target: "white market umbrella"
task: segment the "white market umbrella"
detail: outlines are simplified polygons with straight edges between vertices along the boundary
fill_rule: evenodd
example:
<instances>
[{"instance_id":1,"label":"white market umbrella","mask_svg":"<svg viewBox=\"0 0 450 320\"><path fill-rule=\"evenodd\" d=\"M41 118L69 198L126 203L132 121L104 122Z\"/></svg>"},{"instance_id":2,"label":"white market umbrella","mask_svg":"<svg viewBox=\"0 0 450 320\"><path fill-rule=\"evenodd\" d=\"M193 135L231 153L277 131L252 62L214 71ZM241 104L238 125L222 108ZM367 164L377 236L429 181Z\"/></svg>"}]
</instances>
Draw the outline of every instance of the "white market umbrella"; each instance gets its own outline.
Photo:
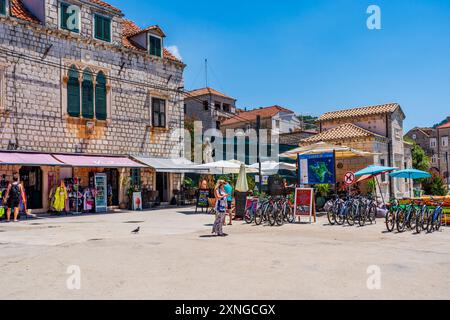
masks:
<instances>
[{"instance_id":1,"label":"white market umbrella","mask_svg":"<svg viewBox=\"0 0 450 320\"><path fill-rule=\"evenodd\" d=\"M243 163L239 161L235 160L222 160L220 161L203 164L198 166L198 168L205 169L209 169L211 174L238 174L240 171L241 165L243 165Z\"/></svg>"},{"instance_id":2,"label":"white market umbrella","mask_svg":"<svg viewBox=\"0 0 450 320\"><path fill-rule=\"evenodd\" d=\"M287 163L272 161L266 161L261 163L261 168L263 176L264 175L274 175L278 173L278 171L283 170L295 171L297 168L295 164L291 164ZM249 167L251 168L259 171L259 163L256 163L252 165Z\"/></svg>"},{"instance_id":3,"label":"white market umbrella","mask_svg":"<svg viewBox=\"0 0 450 320\"><path fill-rule=\"evenodd\" d=\"M238 178L236 183L236 187L235 188L237 192L241 192L245 193L249 191L248 181L247 178L246 167L243 163L240 167L240 170Z\"/></svg>"}]
</instances>

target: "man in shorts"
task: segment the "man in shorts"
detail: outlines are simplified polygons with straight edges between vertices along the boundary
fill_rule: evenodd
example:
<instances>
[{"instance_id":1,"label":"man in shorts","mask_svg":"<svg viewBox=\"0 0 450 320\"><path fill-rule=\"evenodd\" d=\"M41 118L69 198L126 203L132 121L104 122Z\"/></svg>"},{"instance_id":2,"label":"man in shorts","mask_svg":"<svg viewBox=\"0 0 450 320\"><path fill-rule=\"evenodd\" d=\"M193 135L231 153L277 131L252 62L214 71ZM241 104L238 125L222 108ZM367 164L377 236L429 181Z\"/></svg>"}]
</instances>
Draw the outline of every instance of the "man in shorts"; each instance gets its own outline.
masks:
<instances>
[{"instance_id":1,"label":"man in shorts","mask_svg":"<svg viewBox=\"0 0 450 320\"><path fill-rule=\"evenodd\" d=\"M23 187L19 181L19 177L17 173L13 173L13 182L9 184L4 198L2 203L6 203L7 207L7 222L10 222L11 215L12 211L14 215L14 222L18 222L18 217L20 209L20 202L22 199L25 205L24 191Z\"/></svg>"}]
</instances>

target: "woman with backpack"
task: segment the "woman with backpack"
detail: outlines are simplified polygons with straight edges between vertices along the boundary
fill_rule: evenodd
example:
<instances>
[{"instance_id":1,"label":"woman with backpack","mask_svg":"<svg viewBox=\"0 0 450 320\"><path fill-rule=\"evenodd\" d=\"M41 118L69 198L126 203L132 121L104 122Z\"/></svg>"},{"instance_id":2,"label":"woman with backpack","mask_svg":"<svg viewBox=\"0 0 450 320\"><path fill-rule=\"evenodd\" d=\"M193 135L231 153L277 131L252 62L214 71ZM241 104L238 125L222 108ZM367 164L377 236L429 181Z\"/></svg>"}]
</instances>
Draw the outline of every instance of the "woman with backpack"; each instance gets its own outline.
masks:
<instances>
[{"instance_id":1,"label":"woman with backpack","mask_svg":"<svg viewBox=\"0 0 450 320\"><path fill-rule=\"evenodd\" d=\"M7 222L10 222L11 214L13 210L14 218L14 222L18 222L18 218L20 207L21 199L25 205L26 201L24 195L24 189L22 185L19 181L18 173L13 174L13 182L9 184L4 198L2 203L6 203L7 207Z\"/></svg>"}]
</instances>

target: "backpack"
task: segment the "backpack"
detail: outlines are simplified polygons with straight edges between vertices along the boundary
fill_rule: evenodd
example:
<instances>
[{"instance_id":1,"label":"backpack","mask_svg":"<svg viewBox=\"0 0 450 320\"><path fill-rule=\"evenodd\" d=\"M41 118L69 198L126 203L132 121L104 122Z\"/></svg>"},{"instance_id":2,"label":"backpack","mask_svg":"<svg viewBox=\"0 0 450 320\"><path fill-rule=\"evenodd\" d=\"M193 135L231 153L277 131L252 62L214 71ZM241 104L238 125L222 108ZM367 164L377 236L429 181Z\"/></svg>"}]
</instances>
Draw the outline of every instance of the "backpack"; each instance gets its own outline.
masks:
<instances>
[{"instance_id":1,"label":"backpack","mask_svg":"<svg viewBox=\"0 0 450 320\"><path fill-rule=\"evenodd\" d=\"M19 201L20 199L21 193L20 189L20 185L18 184L12 184L10 192L10 199L13 201Z\"/></svg>"}]
</instances>

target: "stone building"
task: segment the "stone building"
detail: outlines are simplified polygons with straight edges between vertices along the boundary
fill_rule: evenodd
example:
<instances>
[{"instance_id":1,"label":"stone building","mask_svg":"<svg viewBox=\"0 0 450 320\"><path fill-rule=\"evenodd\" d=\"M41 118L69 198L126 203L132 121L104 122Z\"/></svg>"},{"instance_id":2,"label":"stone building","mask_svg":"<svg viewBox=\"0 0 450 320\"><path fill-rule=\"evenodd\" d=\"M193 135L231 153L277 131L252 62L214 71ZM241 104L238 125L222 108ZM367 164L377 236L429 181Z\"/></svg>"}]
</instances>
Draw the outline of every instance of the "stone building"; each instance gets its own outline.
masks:
<instances>
[{"instance_id":1,"label":"stone building","mask_svg":"<svg viewBox=\"0 0 450 320\"><path fill-rule=\"evenodd\" d=\"M263 108L240 112L234 117L227 120L222 123L222 130L233 129L233 130L240 129L245 130L256 127L257 116L261 116L261 128L278 135L286 133L291 133L300 129L300 121L293 111L279 106L272 106Z\"/></svg>"},{"instance_id":2,"label":"stone building","mask_svg":"<svg viewBox=\"0 0 450 320\"><path fill-rule=\"evenodd\" d=\"M431 160L431 165L433 170L442 176L442 178L446 179L448 184L450 185L450 148L449 144L450 130L450 117L447 117L442 123L434 128L420 128L416 127L411 130L405 135L414 141L423 148Z\"/></svg>"},{"instance_id":3,"label":"stone building","mask_svg":"<svg viewBox=\"0 0 450 320\"><path fill-rule=\"evenodd\" d=\"M337 161L337 181L342 181L346 171L358 171L369 165L379 165L395 167L402 169L412 167L411 152L411 146L403 141L403 123L405 115L399 104L393 103L392 104L369 106L324 113L318 120L320 133L307 139L302 140L301 145L308 145L320 142L326 142L338 145L343 145L359 150L373 153L373 156L355 158ZM385 175L381 175L381 189L386 200L391 196L401 197L409 196L412 186L412 182L401 179L394 180ZM366 187L362 185L363 192Z\"/></svg>"},{"instance_id":4,"label":"stone building","mask_svg":"<svg viewBox=\"0 0 450 320\"><path fill-rule=\"evenodd\" d=\"M184 64L164 48L165 33L157 24L143 29L125 18L121 10L99 0L1 0L0 21L0 151L54 153L74 155L133 156L174 159L183 155L183 144L180 132L184 127L183 100L180 90L184 85L183 78ZM116 205L126 201L126 182L131 180L149 190L157 190L165 202L171 199L172 190L180 188L181 174L159 173L152 169L111 168L97 167L69 169L57 166L38 166L4 165L0 165L0 173L6 173L9 179L13 171L20 171L22 176L27 177L27 173L36 174L42 182L34 189L36 198L40 192L42 199L36 209L48 209L48 195L51 185L59 181L61 170L67 176L82 177L83 184L88 182L88 172L106 172L114 189Z\"/></svg>"},{"instance_id":5,"label":"stone building","mask_svg":"<svg viewBox=\"0 0 450 320\"><path fill-rule=\"evenodd\" d=\"M186 117L194 121L202 121L202 131L204 132L210 129L214 129L221 130L221 125L224 121L233 117L236 115L236 99L228 96L212 88L207 87L190 91L187 94L185 98L185 111Z\"/></svg>"}]
</instances>

